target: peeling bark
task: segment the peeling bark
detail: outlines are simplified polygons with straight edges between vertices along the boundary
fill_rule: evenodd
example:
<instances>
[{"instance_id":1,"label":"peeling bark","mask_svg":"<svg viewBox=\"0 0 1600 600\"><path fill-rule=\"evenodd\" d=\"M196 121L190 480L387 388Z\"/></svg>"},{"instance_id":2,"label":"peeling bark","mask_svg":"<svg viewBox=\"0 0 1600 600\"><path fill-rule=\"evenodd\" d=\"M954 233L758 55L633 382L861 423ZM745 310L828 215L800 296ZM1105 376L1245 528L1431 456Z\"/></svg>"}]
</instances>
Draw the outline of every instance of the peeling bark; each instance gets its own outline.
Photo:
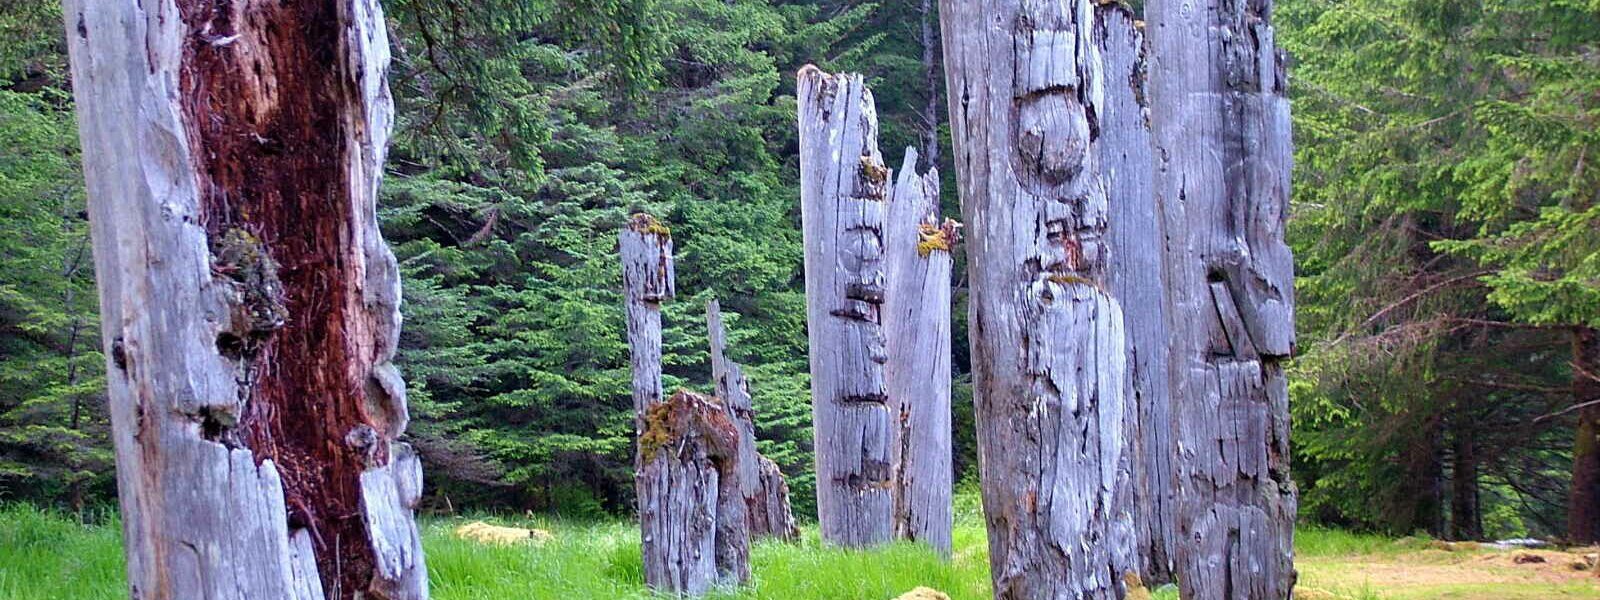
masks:
<instances>
[{"instance_id":1,"label":"peeling bark","mask_svg":"<svg viewBox=\"0 0 1600 600\"><path fill-rule=\"evenodd\" d=\"M714 298L707 303L707 320L713 377L716 393L722 405L739 429L740 437L737 471L742 496L747 508L750 534L752 538L772 537L786 541L798 540L799 535L790 504L788 487L782 474L775 463L760 454L756 448L754 414L748 382L743 373L741 365L726 358L726 332L721 319L720 304Z\"/></svg>"},{"instance_id":2,"label":"peeling bark","mask_svg":"<svg viewBox=\"0 0 1600 600\"><path fill-rule=\"evenodd\" d=\"M409 447L397 441L408 423L403 380L391 362L399 332L399 278L394 259L378 232L375 201L393 115L385 75L389 58L382 11L374 0L305 0L271 5L242 2L67 0L65 13L89 193L130 586L134 598L427 598L425 568L412 513L421 491L421 469Z\"/></svg>"},{"instance_id":3,"label":"peeling bark","mask_svg":"<svg viewBox=\"0 0 1600 600\"><path fill-rule=\"evenodd\" d=\"M1168 340L1172 333L1167 308L1164 247L1167 238L1154 192L1142 25L1128 8L1119 4L1098 5L1095 39L1105 66L1106 91L1101 146L1110 215L1107 243L1110 248L1109 280L1113 295L1123 302L1128 338L1129 389L1126 437L1129 443L1127 481L1119 481L1117 535L1129 537L1130 560L1146 585L1171 583L1176 523L1173 513L1176 503L1172 462L1176 452L1171 433L1170 398L1168 391Z\"/></svg>"},{"instance_id":4,"label":"peeling bark","mask_svg":"<svg viewBox=\"0 0 1600 600\"><path fill-rule=\"evenodd\" d=\"M951 383L951 250L956 240L958 227L954 221L939 222L939 178L936 168L922 175L916 175L917 151L907 147L903 165L890 197L884 252L887 283L884 322L889 357L885 372L886 387L897 432L892 457L895 484L894 527L898 539L926 543L948 558L952 550L952 459L950 387Z\"/></svg>"},{"instance_id":5,"label":"peeling bark","mask_svg":"<svg viewBox=\"0 0 1600 600\"><path fill-rule=\"evenodd\" d=\"M890 457L895 440L884 375L886 356L881 310L884 299L883 235L890 173L876 147L877 122L872 97L860 75L828 75L809 65L798 73L802 208L819 522L823 541L846 547L864 547L888 542L893 536L893 486Z\"/></svg>"},{"instance_id":6,"label":"peeling bark","mask_svg":"<svg viewBox=\"0 0 1600 600\"><path fill-rule=\"evenodd\" d=\"M1123 577L1117 557L1128 553L1112 530L1119 477L1126 477L1125 442L1127 340L1120 301L1109 291L1108 202L1101 151L1106 79L1094 34L1094 2L1035 0L976 2L942 0L941 11L955 161L969 239L971 352L983 488L995 598L1013 600L1116 598L1122 594Z\"/></svg>"},{"instance_id":7,"label":"peeling bark","mask_svg":"<svg viewBox=\"0 0 1600 600\"><path fill-rule=\"evenodd\" d=\"M749 580L749 535L746 526L746 510L738 476L739 431L722 406L703 396L681 390L668 400L654 404L648 409L640 435L640 469L637 475L646 583L653 591L698 597L719 586L735 586Z\"/></svg>"},{"instance_id":8,"label":"peeling bark","mask_svg":"<svg viewBox=\"0 0 1600 600\"><path fill-rule=\"evenodd\" d=\"M1289 598L1295 580L1292 541L1297 494L1289 476L1287 385L1283 362L1293 353L1293 261L1283 236L1288 210L1292 150L1284 61L1270 24L1272 0L1197 3L1192 0L1152 0L1149 5L1151 117L1156 161L1155 188L1166 225L1173 338L1170 376L1176 439L1178 579L1184 598Z\"/></svg>"}]
</instances>

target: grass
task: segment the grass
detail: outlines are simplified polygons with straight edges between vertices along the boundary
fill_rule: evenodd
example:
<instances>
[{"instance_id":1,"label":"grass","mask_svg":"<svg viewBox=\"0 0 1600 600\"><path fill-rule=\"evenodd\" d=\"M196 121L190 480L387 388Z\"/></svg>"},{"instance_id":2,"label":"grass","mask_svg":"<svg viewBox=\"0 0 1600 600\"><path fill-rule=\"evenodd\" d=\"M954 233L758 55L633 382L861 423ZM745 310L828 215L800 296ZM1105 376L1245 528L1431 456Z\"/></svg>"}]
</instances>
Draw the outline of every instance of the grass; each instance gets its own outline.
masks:
<instances>
[{"instance_id":1,"label":"grass","mask_svg":"<svg viewBox=\"0 0 1600 600\"><path fill-rule=\"evenodd\" d=\"M1477 550L1445 551L1420 538L1392 539L1310 527L1296 533L1301 584L1296 597L1311 600L1407 600L1429 598L1469 600L1557 598L1600 598L1600 577L1562 572L1556 556L1544 570L1511 564L1508 554ZM423 529L433 596L442 600L493 598L559 599L584 598L645 599L637 527L628 522L588 523L541 517L518 518L482 517L492 523L550 530L556 538L542 545L486 546L456 538L451 531L469 518L425 519ZM920 585L942 590L956 600L989 599L987 551L983 528L974 510L963 508L955 533L955 554L948 562L917 546L897 545L869 552L853 552L821 547L812 528L798 544L759 543L752 552L754 583L738 592L712 596L720 600L887 600ZM22 505L0 506L0 597L7 600L126 599L119 529L115 521L83 526L70 517ZM1158 591L1156 599L1176 599L1171 589Z\"/></svg>"}]
</instances>

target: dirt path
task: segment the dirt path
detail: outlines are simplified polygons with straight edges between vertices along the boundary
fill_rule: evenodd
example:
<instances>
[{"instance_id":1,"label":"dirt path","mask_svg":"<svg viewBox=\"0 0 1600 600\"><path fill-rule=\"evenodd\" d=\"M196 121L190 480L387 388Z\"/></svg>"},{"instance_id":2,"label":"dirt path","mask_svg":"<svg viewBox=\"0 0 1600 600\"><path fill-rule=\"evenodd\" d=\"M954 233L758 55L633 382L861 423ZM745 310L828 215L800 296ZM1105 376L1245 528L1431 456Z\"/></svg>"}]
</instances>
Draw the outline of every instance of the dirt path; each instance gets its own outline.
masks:
<instances>
[{"instance_id":1,"label":"dirt path","mask_svg":"<svg viewBox=\"0 0 1600 600\"><path fill-rule=\"evenodd\" d=\"M1584 562L1584 553L1545 551L1510 551L1429 549L1390 555L1364 555L1341 557L1307 557L1296 560L1302 576L1295 597L1305 600L1381 599L1386 600L1455 599L1460 600L1531 600L1577 598L1600 598L1600 580Z\"/></svg>"}]
</instances>

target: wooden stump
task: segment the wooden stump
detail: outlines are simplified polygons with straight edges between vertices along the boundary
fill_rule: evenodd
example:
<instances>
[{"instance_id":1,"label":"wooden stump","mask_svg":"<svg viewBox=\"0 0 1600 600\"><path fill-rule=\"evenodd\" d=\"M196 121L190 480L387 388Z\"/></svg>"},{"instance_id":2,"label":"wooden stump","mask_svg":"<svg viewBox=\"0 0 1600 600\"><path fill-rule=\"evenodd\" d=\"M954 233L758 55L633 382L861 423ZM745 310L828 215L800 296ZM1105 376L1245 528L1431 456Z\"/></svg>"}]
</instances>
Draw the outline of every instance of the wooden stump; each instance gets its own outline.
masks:
<instances>
[{"instance_id":1,"label":"wooden stump","mask_svg":"<svg viewBox=\"0 0 1600 600\"><path fill-rule=\"evenodd\" d=\"M958 225L952 220L940 221L938 170L916 175L917 151L908 148L890 200L885 255L887 282L883 319L889 358L885 372L891 415L895 418L897 443L893 445L895 492L894 523L896 538L926 543L948 558L952 549L952 459L950 390L951 378L951 250L958 238Z\"/></svg>"},{"instance_id":2,"label":"wooden stump","mask_svg":"<svg viewBox=\"0 0 1600 600\"><path fill-rule=\"evenodd\" d=\"M68 0L63 6L89 197L130 596L141 599L358 598L420 599L428 596L426 571L412 512L421 491L421 467L410 447L397 441L409 422L403 380L391 361L398 340L400 285L395 260L379 233L375 202L394 111L385 77L389 58L383 14L376 0L271 3Z\"/></svg>"},{"instance_id":3,"label":"wooden stump","mask_svg":"<svg viewBox=\"0 0 1600 600\"><path fill-rule=\"evenodd\" d=\"M639 439L640 466L638 483L646 584L655 591L697 597L718 586L735 586L749 579L749 536L746 524L746 508L738 476L739 431L724 409L709 398L681 390L666 402L656 403L647 410Z\"/></svg>"},{"instance_id":4,"label":"wooden stump","mask_svg":"<svg viewBox=\"0 0 1600 600\"><path fill-rule=\"evenodd\" d=\"M741 493L748 508L748 523L752 538L773 537L787 541L797 540L799 532L792 515L788 487L778 466L756 450L754 415L748 382L743 373L741 365L726 358L726 331L722 322L720 305L714 298L707 302L707 321L713 377L716 393L722 405L738 428L740 435L740 446L737 467Z\"/></svg>"},{"instance_id":5,"label":"wooden stump","mask_svg":"<svg viewBox=\"0 0 1600 600\"><path fill-rule=\"evenodd\" d=\"M1292 146L1284 57L1275 44L1271 21L1272 1L1197 3L1187 0L1152 0L1148 5L1150 45L1150 109L1156 168L1154 183L1169 240L1167 263L1172 325L1171 389L1177 449L1177 575L1184 598L1289 598L1295 578L1292 541L1297 496L1290 478L1288 399L1284 363L1294 349L1293 259L1282 237L1288 213Z\"/></svg>"},{"instance_id":6,"label":"wooden stump","mask_svg":"<svg viewBox=\"0 0 1600 600\"><path fill-rule=\"evenodd\" d=\"M941 5L954 154L968 236L971 353L984 502L996 599L1017 600L1115 598L1122 594L1117 562L1127 551L1112 529L1119 478L1125 476L1125 417L1128 410L1127 343L1121 304L1108 285L1108 200L1101 153L1107 79L1094 37L1094 1L1014 0L978 3L944 0Z\"/></svg>"},{"instance_id":7,"label":"wooden stump","mask_svg":"<svg viewBox=\"0 0 1600 600\"><path fill-rule=\"evenodd\" d=\"M809 65L797 74L807 307L819 520L823 541L846 547L866 547L893 539L893 487L891 463L895 438L884 375L886 354L881 310L884 299L883 235L890 175L876 146L877 123L872 97L860 75L828 75Z\"/></svg>"}]
</instances>

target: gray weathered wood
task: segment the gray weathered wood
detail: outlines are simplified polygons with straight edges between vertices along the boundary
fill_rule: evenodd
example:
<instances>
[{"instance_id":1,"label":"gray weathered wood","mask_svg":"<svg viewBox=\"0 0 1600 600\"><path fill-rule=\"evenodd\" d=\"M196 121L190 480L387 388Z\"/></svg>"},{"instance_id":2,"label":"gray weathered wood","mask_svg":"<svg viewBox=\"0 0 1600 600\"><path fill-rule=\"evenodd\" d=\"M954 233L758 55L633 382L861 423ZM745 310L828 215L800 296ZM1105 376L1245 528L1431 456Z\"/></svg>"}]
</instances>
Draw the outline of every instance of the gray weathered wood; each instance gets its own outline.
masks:
<instances>
[{"instance_id":1,"label":"gray weathered wood","mask_svg":"<svg viewBox=\"0 0 1600 600\"><path fill-rule=\"evenodd\" d=\"M636 214L619 234L638 441L635 476L646 584L659 592L698 596L719 585L738 585L749 578L749 542L748 514L740 473L741 434L724 406L683 390L664 402L661 375L661 303L676 296L671 231L650 215Z\"/></svg>"},{"instance_id":2,"label":"gray weathered wood","mask_svg":"<svg viewBox=\"0 0 1600 600\"><path fill-rule=\"evenodd\" d=\"M1172 462L1177 448L1172 444L1168 371L1170 324L1166 309L1165 230L1151 184L1153 174L1145 78L1145 59L1142 26L1128 8L1120 4L1102 4L1097 7L1096 39L1105 68L1107 85L1101 125L1102 168L1105 174L1110 214L1107 243L1110 249L1109 282L1113 295L1122 301L1129 338L1129 430L1130 490L1116 503L1119 513L1131 511L1132 515L1117 518L1117 527L1130 526L1123 534L1132 536L1132 558L1144 583L1154 585L1172 582L1175 495Z\"/></svg>"},{"instance_id":3,"label":"gray weathered wood","mask_svg":"<svg viewBox=\"0 0 1600 600\"><path fill-rule=\"evenodd\" d=\"M893 447L895 494L895 531L897 538L926 543L947 557L952 549L952 462L950 389L951 379L951 249L958 235L955 221L940 222L938 170L916 175L917 151L908 147L901 170L892 192L886 226L884 259L887 282L883 318L888 355L885 376L891 414L896 420L898 442Z\"/></svg>"},{"instance_id":4,"label":"gray weathered wood","mask_svg":"<svg viewBox=\"0 0 1600 600\"><path fill-rule=\"evenodd\" d=\"M883 235L890 174L876 146L876 116L871 94L860 75L829 75L809 65L798 73L798 106L807 306L819 521L823 541L847 547L861 547L888 542L892 537L893 484L890 464L894 435L883 371L886 359L881 313L884 296Z\"/></svg>"},{"instance_id":5,"label":"gray weathered wood","mask_svg":"<svg viewBox=\"0 0 1600 600\"><path fill-rule=\"evenodd\" d=\"M793 517L787 484L777 465L760 454L756 448L753 406L748 382L739 364L726 358L726 331L722 321L720 305L715 298L707 302L707 324L714 386L720 402L739 429L740 441L737 468L741 491L748 510L748 521L751 538L772 537L787 541L798 540L799 532Z\"/></svg>"},{"instance_id":6,"label":"gray weathered wood","mask_svg":"<svg viewBox=\"0 0 1600 600\"><path fill-rule=\"evenodd\" d=\"M1289 476L1287 389L1283 362L1293 351L1293 260L1282 238L1288 210L1292 144L1284 60L1275 43L1271 20L1272 1L1198 3L1191 0L1152 0L1148 6L1150 110L1156 161L1154 184L1168 235L1168 280L1173 333L1170 377L1177 450L1177 575L1184 598L1288 598L1294 582L1292 537L1297 495Z\"/></svg>"},{"instance_id":7,"label":"gray weathered wood","mask_svg":"<svg viewBox=\"0 0 1600 600\"><path fill-rule=\"evenodd\" d=\"M1108 206L1098 136L1104 113L1105 74L1093 35L1094 1L1022 0L978 2L942 0L941 11L955 163L968 236L971 353L984 502L995 598L1011 600L1119 598L1122 583L1115 557L1127 554L1111 531L1118 477L1125 472L1124 447L1127 342L1120 303L1108 292L1107 239Z\"/></svg>"},{"instance_id":8,"label":"gray weathered wood","mask_svg":"<svg viewBox=\"0 0 1600 600\"><path fill-rule=\"evenodd\" d=\"M736 586L749 579L749 536L746 527L746 510L737 472L740 432L723 408L708 398L681 390L667 400L648 407L640 435L640 468L637 475L646 585L659 592L699 597L716 587Z\"/></svg>"},{"instance_id":9,"label":"gray weathered wood","mask_svg":"<svg viewBox=\"0 0 1600 600\"><path fill-rule=\"evenodd\" d=\"M376 0L275 3L103 0L66 0L64 13L89 195L130 595L138 599L351 598L426 599L427 579L412 512L421 488L421 470L408 446L396 441L407 425L403 382L391 363L398 337L399 280L394 259L380 236L374 205L393 113L385 75L389 60L384 20Z\"/></svg>"},{"instance_id":10,"label":"gray weathered wood","mask_svg":"<svg viewBox=\"0 0 1600 600\"><path fill-rule=\"evenodd\" d=\"M619 235L619 250L622 259L625 306L632 378L632 393L635 411L637 431L643 431L643 420L647 410L664 398L662 384L661 303L673 298L676 292L672 240L669 229L652 216L641 213L632 216Z\"/></svg>"}]
</instances>

